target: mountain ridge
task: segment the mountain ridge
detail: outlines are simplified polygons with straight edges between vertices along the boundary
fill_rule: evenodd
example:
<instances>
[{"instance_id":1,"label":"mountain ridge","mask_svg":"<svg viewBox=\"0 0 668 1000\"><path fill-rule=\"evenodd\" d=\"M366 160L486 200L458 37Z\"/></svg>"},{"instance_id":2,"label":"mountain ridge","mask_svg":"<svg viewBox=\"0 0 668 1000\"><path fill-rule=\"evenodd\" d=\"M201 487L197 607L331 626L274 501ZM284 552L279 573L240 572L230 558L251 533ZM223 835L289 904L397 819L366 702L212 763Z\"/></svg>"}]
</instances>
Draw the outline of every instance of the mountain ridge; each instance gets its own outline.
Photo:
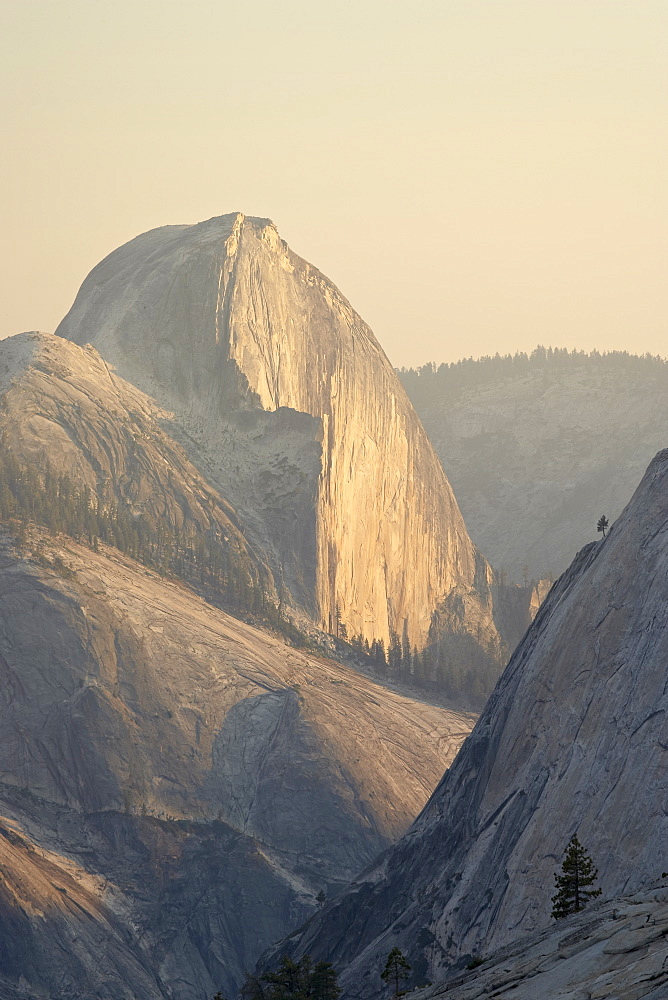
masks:
<instances>
[{"instance_id":1,"label":"mountain ridge","mask_svg":"<svg viewBox=\"0 0 668 1000\"><path fill-rule=\"evenodd\" d=\"M169 421L157 403L114 373L98 353L49 334L27 333L0 343L0 510L4 524L0 547L0 814L9 822L0 829L0 941L14 942L2 970L52 997L69 995L61 982L110 998L166 999L177 982L181 996L197 1000L221 987L232 992L263 950L313 911L317 890L334 891L410 824L471 724L470 717L403 696L340 663L295 648L223 611L219 598L238 614L247 600L264 600L277 614L270 570L245 534L238 513L200 473L168 432ZM100 968L94 956L106 934L110 960ZM70 885L68 865L76 868L85 893ZM49 912L48 932L34 915Z\"/></svg>"},{"instance_id":2,"label":"mountain ridge","mask_svg":"<svg viewBox=\"0 0 668 1000\"><path fill-rule=\"evenodd\" d=\"M97 553L73 541L29 528L23 551L16 552L7 537L0 540L0 672L2 679L0 770L0 940L7 943L2 974L55 998L65 996L60 977L97 996L162 1000L174 994L197 1000L221 988L233 993L262 950L313 912L317 890L333 892L408 824L469 729L469 717L398 695L340 664L300 652L207 604L180 582L167 580L102 543ZM94 958L102 940L108 959L101 968ZM37 916L49 912L48 929Z\"/></svg>"},{"instance_id":3,"label":"mountain ridge","mask_svg":"<svg viewBox=\"0 0 668 1000\"><path fill-rule=\"evenodd\" d=\"M172 412L180 433L196 442L199 463L206 457L208 476L237 509L243 509L250 536L265 554L275 576L327 632L340 620L348 635L383 641L387 651L392 637L407 632L411 648L428 644L436 608L455 591L471 597L473 633L492 662L503 659L502 644L488 604L491 571L486 570L480 596L481 563L469 538L451 488L400 383L372 332L328 278L289 249L272 223L238 213L184 228L151 231L113 252L90 273L56 334L81 344L91 342L118 371ZM416 560L426 549L430 559Z\"/></svg>"},{"instance_id":4,"label":"mountain ridge","mask_svg":"<svg viewBox=\"0 0 668 1000\"><path fill-rule=\"evenodd\" d=\"M565 570L577 550L593 536L598 518L603 512L613 521L628 502L652 457L666 444L663 432L668 415L668 364L659 358L616 352L602 354L538 347L531 353L464 360L453 364L398 371L451 481L471 535L499 573L518 581L556 576Z\"/></svg>"},{"instance_id":5,"label":"mountain ridge","mask_svg":"<svg viewBox=\"0 0 668 1000\"><path fill-rule=\"evenodd\" d=\"M380 992L378 973L388 952L396 944L408 955L421 981L438 979L463 956L488 952L549 925L552 875L574 831L595 861L606 897L638 889L662 872L668 830L665 813L666 777L659 758L665 753L667 614L663 583L668 565L668 449L656 455L627 507L605 539L586 546L552 589L500 679L472 733L409 832L288 944L294 955L306 951L342 966L346 995L372 997Z\"/></svg>"}]
</instances>

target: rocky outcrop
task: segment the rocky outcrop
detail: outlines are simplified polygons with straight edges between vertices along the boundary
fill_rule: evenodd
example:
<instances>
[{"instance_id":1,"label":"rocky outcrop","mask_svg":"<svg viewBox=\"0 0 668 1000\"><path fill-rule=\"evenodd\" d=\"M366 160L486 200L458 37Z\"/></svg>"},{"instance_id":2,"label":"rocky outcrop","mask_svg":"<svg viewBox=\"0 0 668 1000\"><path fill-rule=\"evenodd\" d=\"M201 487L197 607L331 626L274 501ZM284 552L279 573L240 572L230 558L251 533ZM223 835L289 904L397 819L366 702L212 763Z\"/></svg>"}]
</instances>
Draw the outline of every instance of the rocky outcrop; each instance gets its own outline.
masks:
<instances>
[{"instance_id":1,"label":"rocky outcrop","mask_svg":"<svg viewBox=\"0 0 668 1000\"><path fill-rule=\"evenodd\" d=\"M93 505L101 518L111 509L125 512L113 530L153 538L191 539L194 554L213 537L230 572L243 573L272 598L273 578L262 553L246 538L238 513L202 475L161 425L166 416L157 403L113 373L97 352L53 336L31 332L0 343L0 505L9 526L0 548L0 855L0 990L31 995L203 999L222 987L229 996L263 950L313 913L317 891L334 892L409 826L470 728L472 718L400 696L339 664L300 652L212 606L186 586L187 566L171 581L117 551L133 552L133 542L118 537L111 549L95 533L88 548L73 539L86 537L85 523L68 525L70 537L56 535L64 491L64 517ZM189 572L197 584L206 565L202 557ZM20 521L35 517L52 531ZM153 560L163 574L171 569L158 558Z\"/></svg>"},{"instance_id":2,"label":"rocky outcrop","mask_svg":"<svg viewBox=\"0 0 668 1000\"><path fill-rule=\"evenodd\" d=\"M583 549L550 593L499 682L473 732L410 832L290 943L295 952L308 951L344 967L347 995L374 996L380 989L378 973L389 950L396 944L410 956L418 981L441 978L450 965L466 955L483 954L549 925L553 878L568 840L575 831L598 867L604 899L639 888L664 871L668 829L665 806L668 787L664 759L668 748L666 674L668 639L665 581L668 570L668 450L655 457L633 498L606 538Z\"/></svg>"},{"instance_id":3,"label":"rocky outcrop","mask_svg":"<svg viewBox=\"0 0 668 1000\"><path fill-rule=\"evenodd\" d=\"M82 547L86 531L73 525L68 538L19 521L37 511L49 525L59 492L65 491L69 513L93 503L101 516L115 508L127 515L113 530L154 534L191 540L193 552L213 538L230 572L243 573L270 598L281 596L262 549L249 538L240 516L165 429L167 414L154 400L116 375L95 351L47 334L28 333L0 343L0 501L9 529L0 548L0 922L0 967L8 989L64 998L78 991L101 997L179 997L201 1000L222 987L230 995L263 950L313 913L317 891L334 892L409 826L470 728L472 718L400 696L340 664L300 652L214 607L186 585L187 566L171 581L132 559L97 539ZM285 427L314 419L284 410ZM33 491L12 514L12 495ZM189 572L199 586L202 559ZM163 574L171 568L154 559ZM19 532L19 551L10 541Z\"/></svg>"},{"instance_id":4,"label":"rocky outcrop","mask_svg":"<svg viewBox=\"0 0 668 1000\"><path fill-rule=\"evenodd\" d=\"M468 615L459 630L498 663L507 645L498 635L486 596L491 572L470 541L449 484L402 387L372 333L331 282L287 247L270 221L235 214L190 226L172 226L146 233L110 255L90 273L57 333L81 345L89 342L129 380L175 414L172 429L207 476L242 515L246 530L293 598L327 630L333 630L338 614L349 635L389 641L391 634L406 635L412 648L425 646L436 608L454 596L466 601Z\"/></svg>"},{"instance_id":5,"label":"rocky outcrop","mask_svg":"<svg viewBox=\"0 0 668 1000\"><path fill-rule=\"evenodd\" d=\"M212 539L222 559L273 598L276 592L272 575L261 553L245 537L239 517L229 503L202 477L184 451L159 425L166 414L155 402L116 375L92 347L82 348L47 333L27 332L0 342L0 430L4 454L12 455L20 464L53 478L68 477L75 492L84 489L105 509L119 503L132 520L146 528L167 529L184 540Z\"/></svg>"},{"instance_id":6,"label":"rocky outcrop","mask_svg":"<svg viewBox=\"0 0 668 1000\"><path fill-rule=\"evenodd\" d=\"M266 858L256 842L223 824L178 823L104 810L90 815L58 807L25 793L9 795L3 788L0 833L0 993L3 999L95 997L101 1000L162 1000L182 997L210 998L223 983L231 993L264 941L269 940L279 926L297 921L309 908L286 876Z\"/></svg>"},{"instance_id":7,"label":"rocky outcrop","mask_svg":"<svg viewBox=\"0 0 668 1000\"><path fill-rule=\"evenodd\" d=\"M664 880L631 896L617 897L592 907L547 931L533 935L486 957L479 968L460 969L444 982L413 995L416 1000L430 1000L442 996L448 1000L487 1000L493 996L524 1000L599 1000L613 997L617 1000L664 1000L668 990L668 963L666 959L666 937L668 933L668 891Z\"/></svg>"},{"instance_id":8,"label":"rocky outcrop","mask_svg":"<svg viewBox=\"0 0 668 1000\"><path fill-rule=\"evenodd\" d=\"M463 362L445 369L401 373L401 378L443 464L472 538L496 569L517 582L562 574L582 546L596 537L596 524L602 513L614 520L630 499L650 460L665 444L665 429L668 422L668 365L658 358L634 357L619 352L608 355L538 351L529 358L485 359Z\"/></svg>"},{"instance_id":9,"label":"rocky outcrop","mask_svg":"<svg viewBox=\"0 0 668 1000\"><path fill-rule=\"evenodd\" d=\"M407 827L470 729L470 718L395 694L340 664L302 653L208 605L180 582L167 581L103 545L98 552L30 529L23 555L5 541L0 552L0 887L0 967L5 979L38 995L201 999L221 988L230 994L263 950L315 910L315 895L322 887L331 894Z\"/></svg>"}]
</instances>

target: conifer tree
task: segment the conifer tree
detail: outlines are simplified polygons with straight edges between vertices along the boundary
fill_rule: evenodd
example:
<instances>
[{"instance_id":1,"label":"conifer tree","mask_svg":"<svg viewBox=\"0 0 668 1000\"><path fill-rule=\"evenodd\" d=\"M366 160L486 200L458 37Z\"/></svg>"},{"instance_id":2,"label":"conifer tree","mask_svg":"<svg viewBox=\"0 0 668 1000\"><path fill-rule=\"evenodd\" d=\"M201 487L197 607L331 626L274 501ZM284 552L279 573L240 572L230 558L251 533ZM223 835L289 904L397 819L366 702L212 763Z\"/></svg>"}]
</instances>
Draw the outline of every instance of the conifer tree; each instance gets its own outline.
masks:
<instances>
[{"instance_id":1,"label":"conifer tree","mask_svg":"<svg viewBox=\"0 0 668 1000\"><path fill-rule=\"evenodd\" d=\"M329 962L319 961L314 967L311 973L309 983L311 1000L338 1000L342 989L338 986L337 973L333 966Z\"/></svg>"},{"instance_id":2,"label":"conifer tree","mask_svg":"<svg viewBox=\"0 0 668 1000\"><path fill-rule=\"evenodd\" d=\"M567 847L562 865L562 874L555 873L555 885L557 892L552 898L552 917L558 919L580 911L586 906L590 899L599 896L602 889L590 889L599 874L591 859L574 833Z\"/></svg>"},{"instance_id":3,"label":"conifer tree","mask_svg":"<svg viewBox=\"0 0 668 1000\"><path fill-rule=\"evenodd\" d=\"M314 965L309 955L304 955L297 962L285 955L277 969L259 976L248 975L240 990L240 1000L338 1000L341 991L338 983L336 970L329 962L320 961Z\"/></svg>"},{"instance_id":4,"label":"conifer tree","mask_svg":"<svg viewBox=\"0 0 668 1000\"><path fill-rule=\"evenodd\" d=\"M381 978L386 982L394 982L395 987L393 996L396 997L400 996L400 983L408 978L411 968L407 960L399 948L396 945L389 953L384 970L380 974Z\"/></svg>"},{"instance_id":5,"label":"conifer tree","mask_svg":"<svg viewBox=\"0 0 668 1000\"><path fill-rule=\"evenodd\" d=\"M246 978L241 987L239 993L240 1000L267 1000L269 991L263 982L261 978L247 973Z\"/></svg>"},{"instance_id":6,"label":"conifer tree","mask_svg":"<svg viewBox=\"0 0 668 1000\"><path fill-rule=\"evenodd\" d=\"M390 645L387 658L390 669L393 674L397 674L400 672L402 663L402 648L400 639L396 632L391 631L390 636Z\"/></svg>"}]
</instances>

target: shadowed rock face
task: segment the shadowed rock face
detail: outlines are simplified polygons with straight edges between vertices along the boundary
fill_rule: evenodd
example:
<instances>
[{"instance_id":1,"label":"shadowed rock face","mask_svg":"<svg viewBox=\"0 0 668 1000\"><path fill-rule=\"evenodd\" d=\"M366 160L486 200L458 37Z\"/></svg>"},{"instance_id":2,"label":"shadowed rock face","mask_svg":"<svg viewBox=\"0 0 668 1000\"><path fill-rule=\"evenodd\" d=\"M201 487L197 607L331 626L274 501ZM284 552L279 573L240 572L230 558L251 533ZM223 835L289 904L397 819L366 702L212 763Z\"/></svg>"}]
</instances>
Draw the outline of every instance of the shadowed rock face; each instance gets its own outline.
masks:
<instances>
[{"instance_id":1,"label":"shadowed rock face","mask_svg":"<svg viewBox=\"0 0 668 1000\"><path fill-rule=\"evenodd\" d=\"M418 982L440 977L451 962L466 954L488 954L499 946L549 925L554 871L559 867L567 841L575 831L598 867L604 898L637 888L664 871L668 839L666 754L668 750L667 710L668 616L665 581L668 570L668 450L655 457L633 498L604 541L588 545L554 587L504 673L469 739L409 833L292 942L295 952L307 951L348 967L344 977L348 994L371 996L379 991L378 971L391 947L397 944L410 956Z\"/></svg>"},{"instance_id":2,"label":"shadowed rock face","mask_svg":"<svg viewBox=\"0 0 668 1000\"><path fill-rule=\"evenodd\" d=\"M263 856L256 843L219 822L214 824L174 823L108 811L85 815L25 795L8 804L4 794L0 828L0 995L5 1000L21 997L94 997L103 1000L163 1000L175 997L208 998L223 984L230 993L262 946L282 924L291 924L309 910L287 879ZM243 901L244 920L239 919L239 900Z\"/></svg>"},{"instance_id":3,"label":"shadowed rock face","mask_svg":"<svg viewBox=\"0 0 668 1000\"><path fill-rule=\"evenodd\" d=\"M22 463L57 476L67 475L76 488L86 487L106 505L120 499L131 513L183 533L215 534L233 562L263 584L268 594L273 592L273 578L261 554L245 539L237 513L225 499L203 478L183 450L159 425L166 413L151 399L116 375L92 347L82 348L49 334L30 331L0 342L0 431L4 445Z\"/></svg>"},{"instance_id":4,"label":"shadowed rock face","mask_svg":"<svg viewBox=\"0 0 668 1000\"><path fill-rule=\"evenodd\" d=\"M0 996L24 988L41 996L202 1000L221 988L230 996L263 950L301 923L315 908L315 893L338 889L408 828L471 727L471 717L399 696L340 664L298 651L209 605L182 582L169 581L101 543L98 552L31 527L20 551L2 536L0 556ZM22 465L63 476L139 514L184 531L217 532L248 572L271 579L270 570L240 529L237 513L194 467L184 450L161 428L162 410L140 391L112 373L96 351L44 334L24 334L0 343L0 430L4 445ZM287 410L287 421L304 417Z\"/></svg>"},{"instance_id":5,"label":"shadowed rock face","mask_svg":"<svg viewBox=\"0 0 668 1000\"><path fill-rule=\"evenodd\" d=\"M329 631L334 625L337 605L348 634L389 640L391 630L402 636L405 622L411 644L421 648L427 639L434 610L455 593L466 597L471 608L461 630L486 644L484 654L501 659L501 646L488 602L489 566L476 554L443 471L396 376L372 333L330 281L288 249L271 222L236 214L191 226L167 227L144 234L105 258L89 275L57 333L80 344L90 342L127 378L173 412L175 428L192 456L244 518L248 530L297 601Z\"/></svg>"},{"instance_id":6,"label":"shadowed rock face","mask_svg":"<svg viewBox=\"0 0 668 1000\"><path fill-rule=\"evenodd\" d=\"M303 921L314 909L317 890L335 891L409 825L470 728L470 718L396 695L337 663L303 654L209 606L181 584L167 582L110 549L95 553L67 539L64 547L42 535L42 567L18 556L7 542L0 552L0 815L0 825L21 834L18 841L0 837L0 951L2 974L17 985L21 978L53 997L66 996L58 976L98 997L182 997L200 1000L221 987L231 993L263 950ZM75 576L47 567L59 555ZM102 967L94 957L101 946L107 957Z\"/></svg>"}]
</instances>

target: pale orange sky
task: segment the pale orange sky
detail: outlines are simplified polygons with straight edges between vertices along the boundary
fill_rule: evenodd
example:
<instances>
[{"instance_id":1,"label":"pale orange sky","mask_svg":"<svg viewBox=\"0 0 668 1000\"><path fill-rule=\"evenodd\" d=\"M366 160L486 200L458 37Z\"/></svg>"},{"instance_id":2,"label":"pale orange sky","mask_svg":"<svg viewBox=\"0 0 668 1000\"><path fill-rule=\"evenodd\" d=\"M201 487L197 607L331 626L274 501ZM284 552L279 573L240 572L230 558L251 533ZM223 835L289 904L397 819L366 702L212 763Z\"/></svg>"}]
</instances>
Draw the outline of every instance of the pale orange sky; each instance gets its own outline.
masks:
<instances>
[{"instance_id":1,"label":"pale orange sky","mask_svg":"<svg viewBox=\"0 0 668 1000\"><path fill-rule=\"evenodd\" d=\"M23 0L2 5L0 65L3 149L1 160L3 288L0 337L33 327L53 331L90 268L115 247L148 228L236 211L273 218L289 245L332 278L372 327L395 365L533 348L537 343L667 354L668 256L668 2L661 0L339 0L335 4L310 0L113 0Z\"/></svg>"}]
</instances>

